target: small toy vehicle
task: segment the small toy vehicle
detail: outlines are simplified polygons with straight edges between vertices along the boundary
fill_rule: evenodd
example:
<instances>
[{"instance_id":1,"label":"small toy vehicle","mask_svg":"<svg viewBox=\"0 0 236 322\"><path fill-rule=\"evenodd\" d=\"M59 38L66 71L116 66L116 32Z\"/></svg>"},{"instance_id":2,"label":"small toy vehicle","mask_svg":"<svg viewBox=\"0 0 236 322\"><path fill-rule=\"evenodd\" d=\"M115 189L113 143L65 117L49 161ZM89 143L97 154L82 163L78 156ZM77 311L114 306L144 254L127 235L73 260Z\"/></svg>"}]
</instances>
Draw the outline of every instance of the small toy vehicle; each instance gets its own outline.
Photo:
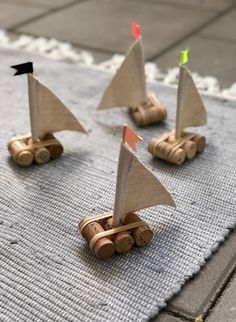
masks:
<instances>
[{"instance_id":1,"label":"small toy vehicle","mask_svg":"<svg viewBox=\"0 0 236 322\"><path fill-rule=\"evenodd\" d=\"M148 147L148 151L155 157L165 160L170 163L180 165L186 160L190 160L194 158L197 153L203 153L206 143L205 137L198 134L190 133L183 133L181 137L177 139L175 138L175 134L172 132L165 134L158 139L154 138L149 141Z\"/></svg>"},{"instance_id":2,"label":"small toy vehicle","mask_svg":"<svg viewBox=\"0 0 236 322\"><path fill-rule=\"evenodd\" d=\"M62 155L63 151L63 147L59 141L51 134L46 134L43 138L39 139L35 142L32 141L31 134L17 137L11 139L8 144L8 149L14 160L18 165L23 166L27 166L31 165L34 161L38 164L42 164L47 163L51 159L58 159Z\"/></svg>"}]
</instances>

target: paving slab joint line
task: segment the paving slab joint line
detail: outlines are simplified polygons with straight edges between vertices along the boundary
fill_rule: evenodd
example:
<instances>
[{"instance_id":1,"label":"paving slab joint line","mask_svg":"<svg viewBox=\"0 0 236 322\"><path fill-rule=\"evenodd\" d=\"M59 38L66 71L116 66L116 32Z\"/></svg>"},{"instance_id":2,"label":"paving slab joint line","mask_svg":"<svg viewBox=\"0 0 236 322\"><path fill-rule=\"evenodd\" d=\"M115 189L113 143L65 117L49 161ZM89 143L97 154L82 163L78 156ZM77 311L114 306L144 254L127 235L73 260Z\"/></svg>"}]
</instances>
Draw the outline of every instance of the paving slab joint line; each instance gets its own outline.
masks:
<instances>
[{"instance_id":1,"label":"paving slab joint line","mask_svg":"<svg viewBox=\"0 0 236 322\"><path fill-rule=\"evenodd\" d=\"M168 311L166 308L165 310L164 308L163 313L165 312L169 314L167 315L169 315L176 318L181 319L181 321L186 322L194 322L196 321L188 318L185 318L187 317L181 315L181 313L174 312ZM150 322L153 322L151 321L155 322L153 321L155 320L150 320Z\"/></svg>"},{"instance_id":2,"label":"paving slab joint line","mask_svg":"<svg viewBox=\"0 0 236 322\"><path fill-rule=\"evenodd\" d=\"M187 317L183 314L181 312L173 311L169 310L167 305L166 309L163 310L163 312L165 312L174 317L179 318L183 321L188 322L195 322L196 320L197 319L192 319L188 317ZM178 295L179 294L175 295L178 296ZM151 320L150 322L152 322Z\"/></svg>"},{"instance_id":3,"label":"paving slab joint line","mask_svg":"<svg viewBox=\"0 0 236 322\"><path fill-rule=\"evenodd\" d=\"M222 286L217 295L213 301L211 306L209 308L204 316L204 321L206 321L208 317L210 317L211 314L214 309L217 305L217 304L222 298L223 297L226 290L233 279L236 278L236 263L235 266L233 270L232 270L224 284Z\"/></svg>"},{"instance_id":4,"label":"paving slab joint line","mask_svg":"<svg viewBox=\"0 0 236 322\"><path fill-rule=\"evenodd\" d=\"M50 9L43 13L38 15L38 16L31 18L20 23L14 25L9 28L5 29L10 32L14 32L14 29L21 27L29 23L34 22L49 15L63 10L76 5L76 4L80 4L84 2L88 1L90 0L82 0L78 2L78 0L75 0L71 2L60 7Z\"/></svg>"},{"instance_id":5,"label":"paving slab joint line","mask_svg":"<svg viewBox=\"0 0 236 322\"><path fill-rule=\"evenodd\" d=\"M168 52L176 47L181 43L191 37L196 35L201 31L212 24L216 21L222 17L227 14L236 7L236 3L235 3L221 12L217 13L210 19L186 35L181 38L180 38L174 42L169 46L165 48L158 53L154 55L149 58L149 61L153 61L159 58Z\"/></svg>"}]
</instances>

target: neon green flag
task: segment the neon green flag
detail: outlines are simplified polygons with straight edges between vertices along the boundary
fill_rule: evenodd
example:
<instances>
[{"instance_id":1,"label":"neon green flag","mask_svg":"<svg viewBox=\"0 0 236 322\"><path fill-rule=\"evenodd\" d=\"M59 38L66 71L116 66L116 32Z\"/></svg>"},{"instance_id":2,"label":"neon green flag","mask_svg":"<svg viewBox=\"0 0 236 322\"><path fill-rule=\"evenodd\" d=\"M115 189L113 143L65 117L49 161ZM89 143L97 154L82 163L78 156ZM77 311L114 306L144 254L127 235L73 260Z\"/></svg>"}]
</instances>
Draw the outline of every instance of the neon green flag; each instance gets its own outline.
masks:
<instances>
[{"instance_id":1,"label":"neon green flag","mask_svg":"<svg viewBox=\"0 0 236 322\"><path fill-rule=\"evenodd\" d=\"M188 58L189 50L188 48L183 51L181 51L181 58L180 65L183 65L187 63L188 62Z\"/></svg>"}]
</instances>

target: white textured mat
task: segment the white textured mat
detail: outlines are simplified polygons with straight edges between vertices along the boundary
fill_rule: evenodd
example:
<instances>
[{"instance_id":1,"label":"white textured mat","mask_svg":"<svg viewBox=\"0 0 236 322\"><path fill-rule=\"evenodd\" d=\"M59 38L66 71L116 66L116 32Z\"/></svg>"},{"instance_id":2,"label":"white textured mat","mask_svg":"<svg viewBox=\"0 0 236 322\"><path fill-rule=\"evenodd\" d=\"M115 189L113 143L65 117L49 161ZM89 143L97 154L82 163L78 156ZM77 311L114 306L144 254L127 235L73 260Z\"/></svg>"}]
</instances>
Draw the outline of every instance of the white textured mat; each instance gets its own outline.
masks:
<instances>
[{"instance_id":1,"label":"white textured mat","mask_svg":"<svg viewBox=\"0 0 236 322\"><path fill-rule=\"evenodd\" d=\"M235 143L236 109L235 103L208 97L204 98L209 118L209 126L201 129L201 133L206 135L208 143L205 153L181 167L173 166L160 161L153 161L146 149L148 139L174 128L176 90L152 84L152 88L167 105L169 114L167 123L138 130L129 118L126 109L116 109L106 112L96 112L95 107L111 75L100 71L52 61L20 52L0 51L0 82L0 216L0 322L58 321L63 322L147 321L158 312L173 295L178 292L185 281L194 274L224 239L236 222L236 172L235 168L236 156ZM113 205L119 143L122 123L127 123L143 136L144 142L139 145L138 152L141 159L153 170L160 180L172 194L177 204L177 210L166 207L156 207L142 212L142 216L154 228L155 238L148 248L134 248L128 255L117 255L104 263L94 258L76 228L81 216L111 209ZM25 169L16 166L8 156L6 141L16 134L25 134L29 129L25 76L12 77L8 66L34 59L36 74L68 105L90 132L88 137L77 133L63 133L58 136L65 146L65 153L61 159L41 167L35 166Z\"/></svg>"},{"instance_id":2,"label":"white textured mat","mask_svg":"<svg viewBox=\"0 0 236 322\"><path fill-rule=\"evenodd\" d=\"M0 30L0 47L12 49L17 49L32 53L39 54L55 60L60 60L77 64L84 64L88 66L95 66L102 70L108 70L115 71L120 65L124 59L124 55L115 54L109 59L96 65L93 55L89 51L79 50L69 43L60 41L54 38L50 39L44 37L40 37L25 35L21 35L13 38L4 30ZM234 83L228 88L224 89L220 88L219 82L215 77L209 76L202 77L197 73L193 73L192 75L198 89L204 93L217 96L219 95L226 98L236 99L236 83ZM147 79L150 81L156 81L163 84L175 87L177 86L179 71L178 67L168 69L164 74L154 62L146 62L145 67Z\"/></svg>"}]
</instances>

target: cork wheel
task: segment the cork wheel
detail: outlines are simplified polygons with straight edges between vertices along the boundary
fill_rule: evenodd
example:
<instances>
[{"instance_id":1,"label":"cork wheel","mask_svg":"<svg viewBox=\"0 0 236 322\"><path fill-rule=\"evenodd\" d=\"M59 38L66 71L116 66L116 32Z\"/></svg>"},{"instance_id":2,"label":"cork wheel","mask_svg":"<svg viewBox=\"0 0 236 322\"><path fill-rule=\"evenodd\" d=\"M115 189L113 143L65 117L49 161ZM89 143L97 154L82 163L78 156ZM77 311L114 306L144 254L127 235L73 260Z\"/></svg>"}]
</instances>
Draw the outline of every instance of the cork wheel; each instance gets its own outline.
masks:
<instances>
[{"instance_id":1,"label":"cork wheel","mask_svg":"<svg viewBox=\"0 0 236 322\"><path fill-rule=\"evenodd\" d=\"M54 144L48 147L49 153L50 151L51 159L56 159L60 158L61 154L62 156L63 151L63 147L58 141L58 144Z\"/></svg>"},{"instance_id":2,"label":"cork wheel","mask_svg":"<svg viewBox=\"0 0 236 322\"><path fill-rule=\"evenodd\" d=\"M20 152L16 157L16 163L21 166L28 166L32 164L33 160L33 155L31 151L28 151L27 150Z\"/></svg>"},{"instance_id":3,"label":"cork wheel","mask_svg":"<svg viewBox=\"0 0 236 322\"><path fill-rule=\"evenodd\" d=\"M34 157L37 164L43 164L47 163L50 159L50 153L48 149L44 147L40 147L42 148L38 148L35 152L35 153Z\"/></svg>"},{"instance_id":4,"label":"cork wheel","mask_svg":"<svg viewBox=\"0 0 236 322\"><path fill-rule=\"evenodd\" d=\"M183 147L184 150L186 154L186 158L189 160L193 159L195 156L197 152L197 144L194 142L190 140L186 142L185 143Z\"/></svg>"}]
</instances>

